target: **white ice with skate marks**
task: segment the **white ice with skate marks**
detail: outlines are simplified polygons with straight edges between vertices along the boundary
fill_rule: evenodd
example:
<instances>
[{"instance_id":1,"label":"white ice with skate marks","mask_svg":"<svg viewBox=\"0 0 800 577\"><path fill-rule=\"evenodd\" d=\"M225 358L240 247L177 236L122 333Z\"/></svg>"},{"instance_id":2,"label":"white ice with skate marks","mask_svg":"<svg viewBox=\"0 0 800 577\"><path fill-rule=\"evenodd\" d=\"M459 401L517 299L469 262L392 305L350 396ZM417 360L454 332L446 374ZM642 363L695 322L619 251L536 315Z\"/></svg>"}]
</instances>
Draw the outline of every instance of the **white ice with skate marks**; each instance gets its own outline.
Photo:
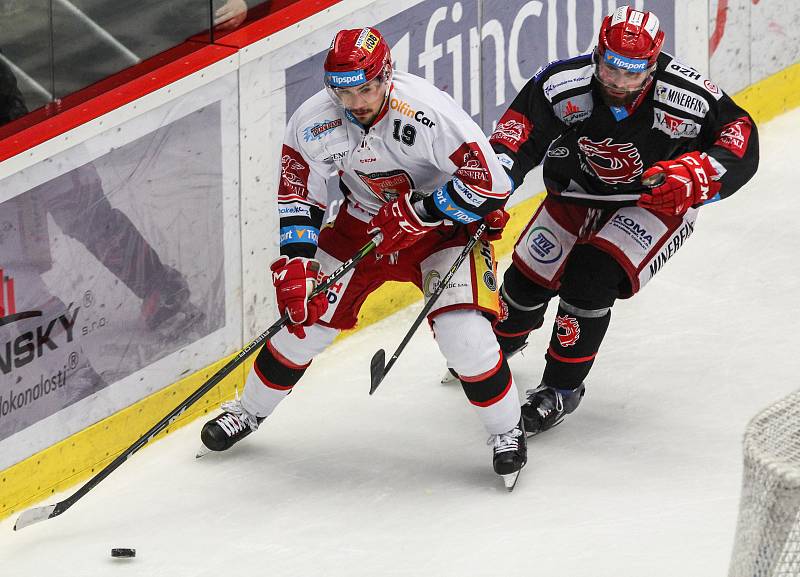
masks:
<instances>
[{"instance_id":1,"label":"white ice with skate marks","mask_svg":"<svg viewBox=\"0 0 800 577\"><path fill-rule=\"evenodd\" d=\"M267 575L271 577L446 576L662 577L726 575L738 507L741 467L740 441L745 423L755 412L798 386L800 338L793 328L800 312L800 279L795 254L800 242L796 188L790 181L800 161L795 139L800 109L761 127L762 167L753 181L732 199L703 208L691 240L636 299L618 304L580 408L555 429L529 440L529 462L510 495L493 471L485 434L458 386L439 385L444 363L424 324L373 397L368 396L370 357L379 346L393 352L419 309L415 306L334 346L314 363L302 383L261 429L227 453L195 460L201 420L138 453L63 515L15 533L11 529L15 516L0 523L0 557L3 575L72 577ZM549 331L539 330L524 353L511 361L520 390L538 383ZM136 559L110 559L112 547L136 548Z\"/></svg>"}]
</instances>

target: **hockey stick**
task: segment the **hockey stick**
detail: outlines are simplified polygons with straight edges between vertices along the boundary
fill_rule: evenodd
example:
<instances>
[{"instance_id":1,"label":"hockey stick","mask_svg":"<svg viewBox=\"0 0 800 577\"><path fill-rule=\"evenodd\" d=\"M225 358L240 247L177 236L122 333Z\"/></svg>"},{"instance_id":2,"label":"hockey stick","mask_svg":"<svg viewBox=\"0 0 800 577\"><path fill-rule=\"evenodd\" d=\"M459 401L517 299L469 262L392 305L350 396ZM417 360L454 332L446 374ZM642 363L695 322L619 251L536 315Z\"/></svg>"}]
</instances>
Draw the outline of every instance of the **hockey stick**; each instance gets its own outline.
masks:
<instances>
[{"instance_id":1,"label":"hockey stick","mask_svg":"<svg viewBox=\"0 0 800 577\"><path fill-rule=\"evenodd\" d=\"M466 245L446 274L440 281L438 285L387 364L385 360L385 351L380 348L374 355L370 363L371 385L369 395L373 394L410 340L416 330L444 290L455 273L485 232L487 226L484 221L471 237Z\"/></svg>"},{"instance_id":2,"label":"hockey stick","mask_svg":"<svg viewBox=\"0 0 800 577\"><path fill-rule=\"evenodd\" d=\"M171 424L184 412L208 392L252 354L258 347L278 333L289 322L288 314L284 315L244 348L231 360L220 369L198 389L176 407L129 447L76 491L73 495L64 500L52 505L31 508L21 513L14 525L15 532L32 524L52 518L63 513L163 430ZM362 247L358 252L329 275L327 279L316 287L311 296L325 292L376 247L377 237Z\"/></svg>"}]
</instances>

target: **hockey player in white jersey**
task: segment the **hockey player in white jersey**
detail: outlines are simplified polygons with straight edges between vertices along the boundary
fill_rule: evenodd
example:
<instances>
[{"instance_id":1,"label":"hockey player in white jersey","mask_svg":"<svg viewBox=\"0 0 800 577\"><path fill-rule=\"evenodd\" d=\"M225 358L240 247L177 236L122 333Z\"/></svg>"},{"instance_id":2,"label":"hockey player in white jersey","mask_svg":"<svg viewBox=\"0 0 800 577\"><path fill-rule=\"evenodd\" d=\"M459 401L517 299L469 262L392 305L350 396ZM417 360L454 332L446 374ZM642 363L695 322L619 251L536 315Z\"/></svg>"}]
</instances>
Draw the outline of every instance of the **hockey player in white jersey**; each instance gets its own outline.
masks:
<instances>
[{"instance_id":1,"label":"hockey player in white jersey","mask_svg":"<svg viewBox=\"0 0 800 577\"><path fill-rule=\"evenodd\" d=\"M469 240L473 223L484 220L494 230L502 229L506 216L502 209L511 191L511 183L482 131L449 96L418 76L393 70L388 46L376 28L339 31L325 60L325 87L297 109L288 123L282 153L282 171L278 194L281 256L271 264L279 312L288 314L291 324L261 348L240 399L222 406L224 412L204 425L201 441L211 450L225 450L256 428L293 389L314 357L325 349L340 331L355 326L359 310L367 296L387 280L413 282L429 298L431 286L446 272ZM526 460L525 436L520 419L520 404L511 372L493 334L492 323L499 311L495 263L491 245L483 239L438 298L428 317L437 343L448 363L459 375L465 393L492 439L494 469L511 488ZM325 295L308 298L324 272L334 270L374 237L380 239L377 247ZM327 180L336 174L345 200L332 226L321 228L327 201Z\"/></svg>"}]
</instances>

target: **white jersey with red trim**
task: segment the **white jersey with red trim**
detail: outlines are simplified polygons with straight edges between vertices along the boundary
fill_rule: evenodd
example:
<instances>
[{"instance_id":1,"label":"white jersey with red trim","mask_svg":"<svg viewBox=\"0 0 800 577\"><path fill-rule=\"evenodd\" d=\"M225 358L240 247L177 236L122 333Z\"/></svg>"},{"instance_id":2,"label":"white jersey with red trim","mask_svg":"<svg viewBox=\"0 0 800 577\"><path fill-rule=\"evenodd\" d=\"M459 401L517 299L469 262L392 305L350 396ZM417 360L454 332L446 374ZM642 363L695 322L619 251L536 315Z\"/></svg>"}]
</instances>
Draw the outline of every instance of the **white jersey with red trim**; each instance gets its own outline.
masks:
<instances>
[{"instance_id":1,"label":"white jersey with red trim","mask_svg":"<svg viewBox=\"0 0 800 577\"><path fill-rule=\"evenodd\" d=\"M333 101L324 89L305 102L292 116L288 124L282 152L281 179L278 193L282 254L312 256L327 201L327 180L338 175L348 203L361 211L365 219L377 213L382 205L411 190L419 191L425 197L424 206L430 215L464 224L479 220L486 214L504 205L511 191L511 183L482 130L452 98L420 77L396 70L386 103L368 131L347 111Z\"/></svg>"}]
</instances>

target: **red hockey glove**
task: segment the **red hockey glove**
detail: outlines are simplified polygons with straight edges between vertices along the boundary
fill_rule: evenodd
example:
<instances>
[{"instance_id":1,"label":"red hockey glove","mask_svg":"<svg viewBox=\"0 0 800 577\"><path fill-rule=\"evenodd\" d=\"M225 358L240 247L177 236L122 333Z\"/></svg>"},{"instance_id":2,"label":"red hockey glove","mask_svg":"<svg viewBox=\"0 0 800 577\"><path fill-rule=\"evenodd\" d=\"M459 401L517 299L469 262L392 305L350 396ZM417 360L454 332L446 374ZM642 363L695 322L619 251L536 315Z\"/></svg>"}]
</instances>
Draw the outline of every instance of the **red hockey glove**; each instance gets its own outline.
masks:
<instances>
[{"instance_id":1,"label":"red hockey glove","mask_svg":"<svg viewBox=\"0 0 800 577\"><path fill-rule=\"evenodd\" d=\"M368 234L380 233L382 237L375 251L378 255L387 255L409 247L421 239L423 235L432 230L441 224L441 220L431 223L423 221L414 209L411 203L411 192L401 196L394 201L383 205L377 214L371 219Z\"/></svg>"},{"instance_id":2,"label":"red hockey glove","mask_svg":"<svg viewBox=\"0 0 800 577\"><path fill-rule=\"evenodd\" d=\"M682 215L692 206L714 197L721 187L720 183L714 181L710 178L717 174L706 153L695 152L684 154L672 160L657 162L642 174L642 180L645 184L648 180L664 181L642 195L637 204L644 208L672 216Z\"/></svg>"},{"instance_id":3,"label":"red hockey glove","mask_svg":"<svg viewBox=\"0 0 800 577\"><path fill-rule=\"evenodd\" d=\"M327 294L321 293L309 299L312 292L323 279L320 268L320 264L317 260L300 257L291 258L282 255L271 264L272 277L275 288L278 308L281 315L288 314L290 323L286 328L301 339L305 337L304 326L311 326L325 313L328 307Z\"/></svg>"},{"instance_id":4,"label":"red hockey glove","mask_svg":"<svg viewBox=\"0 0 800 577\"><path fill-rule=\"evenodd\" d=\"M498 209L489 213L483 217L482 221L477 221L467 225L467 230L470 235L474 235L481 222L485 222L487 226L481 240L496 241L501 239L504 228L510 218L510 214L503 209Z\"/></svg>"}]
</instances>

